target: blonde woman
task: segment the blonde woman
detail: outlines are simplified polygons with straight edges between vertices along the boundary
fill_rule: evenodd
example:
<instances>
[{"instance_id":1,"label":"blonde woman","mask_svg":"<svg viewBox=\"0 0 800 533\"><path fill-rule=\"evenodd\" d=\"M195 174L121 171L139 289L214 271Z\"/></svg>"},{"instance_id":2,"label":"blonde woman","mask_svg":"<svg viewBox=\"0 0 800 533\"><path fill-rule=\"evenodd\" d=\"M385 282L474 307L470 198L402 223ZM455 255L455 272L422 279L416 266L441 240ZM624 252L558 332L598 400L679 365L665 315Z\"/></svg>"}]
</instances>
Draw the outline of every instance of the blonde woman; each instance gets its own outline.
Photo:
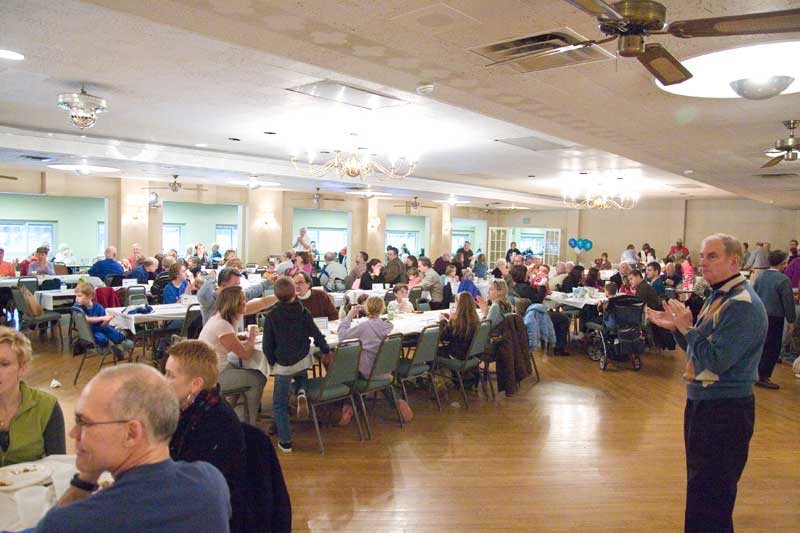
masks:
<instances>
[{"instance_id":1,"label":"blonde woman","mask_svg":"<svg viewBox=\"0 0 800 533\"><path fill-rule=\"evenodd\" d=\"M393 328L393 323L380 319L385 309L384 298L377 296L370 296L365 304L367 320L352 326L352 321L358 314L362 307L361 305L355 305L340 323L337 334L340 340L361 340L362 348L359 364L359 374L365 378L369 377L381 344L386 337L390 334ZM410 420L413 416L413 412L405 400L398 400L398 405L404 420ZM343 407L341 425L349 423L353 408L346 403ZM379 376L372 376L376 379L391 379L391 373ZM391 394L386 394L387 400L393 402Z\"/></svg>"},{"instance_id":2,"label":"blonde woman","mask_svg":"<svg viewBox=\"0 0 800 533\"><path fill-rule=\"evenodd\" d=\"M228 355L233 354L241 360L248 360L254 355L256 330L252 328L246 338L240 339L237 329L245 313L247 301L241 287L237 285L224 288L217 297L217 311L203 327L198 339L210 344L218 357L219 383L223 390L245 386L249 386L250 390L244 394L248 404L249 418L248 423L255 424L264 387L267 380L266 376L258 370L243 368L228 361Z\"/></svg>"},{"instance_id":3,"label":"blonde woman","mask_svg":"<svg viewBox=\"0 0 800 533\"><path fill-rule=\"evenodd\" d=\"M38 460L47 455L66 453L65 432L63 413L55 397L49 393L30 388L22 379L32 358L32 351L29 339L12 328L0 327L0 467L25 462Z\"/></svg>"},{"instance_id":4,"label":"blonde woman","mask_svg":"<svg viewBox=\"0 0 800 533\"><path fill-rule=\"evenodd\" d=\"M484 301L482 297L478 297L477 300L483 315L491 323L492 331L502 323L505 313L513 311L513 307L508 298L509 291L507 283L503 280L495 280L489 285L488 292L488 296L491 303L491 306Z\"/></svg>"}]
</instances>

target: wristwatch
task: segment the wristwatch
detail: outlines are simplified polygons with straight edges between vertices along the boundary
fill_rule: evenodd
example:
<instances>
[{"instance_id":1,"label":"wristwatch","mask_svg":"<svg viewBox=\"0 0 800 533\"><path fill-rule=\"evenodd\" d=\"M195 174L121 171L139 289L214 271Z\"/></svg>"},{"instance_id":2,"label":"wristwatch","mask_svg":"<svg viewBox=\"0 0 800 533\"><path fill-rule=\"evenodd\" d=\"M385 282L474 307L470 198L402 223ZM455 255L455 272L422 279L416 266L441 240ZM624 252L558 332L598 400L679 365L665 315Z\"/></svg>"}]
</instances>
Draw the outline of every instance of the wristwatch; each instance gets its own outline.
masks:
<instances>
[{"instance_id":1,"label":"wristwatch","mask_svg":"<svg viewBox=\"0 0 800 533\"><path fill-rule=\"evenodd\" d=\"M98 485L88 482L79 478L79 473L75 473L70 482L70 485L84 491L89 492L93 492L98 489Z\"/></svg>"}]
</instances>

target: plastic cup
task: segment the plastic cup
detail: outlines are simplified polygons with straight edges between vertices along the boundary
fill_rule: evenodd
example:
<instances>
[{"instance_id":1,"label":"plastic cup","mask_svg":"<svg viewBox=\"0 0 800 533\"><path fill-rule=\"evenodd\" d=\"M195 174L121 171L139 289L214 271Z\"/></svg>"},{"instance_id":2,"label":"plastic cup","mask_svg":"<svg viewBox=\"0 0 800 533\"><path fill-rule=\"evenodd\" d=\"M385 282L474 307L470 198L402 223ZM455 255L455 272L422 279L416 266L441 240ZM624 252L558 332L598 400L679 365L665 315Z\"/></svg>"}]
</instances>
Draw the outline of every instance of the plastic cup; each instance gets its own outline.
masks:
<instances>
[{"instance_id":1,"label":"plastic cup","mask_svg":"<svg viewBox=\"0 0 800 533\"><path fill-rule=\"evenodd\" d=\"M20 521L27 526L32 526L36 524L43 515L46 510L48 505L47 498L48 489L43 486L32 486L18 490L14 495L15 500Z\"/></svg>"},{"instance_id":2,"label":"plastic cup","mask_svg":"<svg viewBox=\"0 0 800 533\"><path fill-rule=\"evenodd\" d=\"M61 470L54 470L51 476L52 477L56 501L60 499L69 488L71 479L74 473L73 469L65 469Z\"/></svg>"}]
</instances>

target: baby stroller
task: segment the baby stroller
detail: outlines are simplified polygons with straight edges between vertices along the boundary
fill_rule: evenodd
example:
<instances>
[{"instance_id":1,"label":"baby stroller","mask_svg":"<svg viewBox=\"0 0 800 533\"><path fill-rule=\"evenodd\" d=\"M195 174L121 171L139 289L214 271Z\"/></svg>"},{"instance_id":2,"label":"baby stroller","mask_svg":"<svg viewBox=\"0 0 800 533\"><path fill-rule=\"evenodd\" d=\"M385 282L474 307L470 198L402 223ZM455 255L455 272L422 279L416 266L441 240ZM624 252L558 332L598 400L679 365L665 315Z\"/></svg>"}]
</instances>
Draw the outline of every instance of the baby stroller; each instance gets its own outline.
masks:
<instances>
[{"instance_id":1,"label":"baby stroller","mask_svg":"<svg viewBox=\"0 0 800 533\"><path fill-rule=\"evenodd\" d=\"M587 332L588 354L592 360L598 361L601 369L606 371L609 359L620 361L630 358L634 371L641 370L641 362L640 355L644 350L645 344L643 328L644 302L633 296L621 295L610 300L606 312L603 317L603 323L591 322L587 323Z\"/></svg>"}]
</instances>

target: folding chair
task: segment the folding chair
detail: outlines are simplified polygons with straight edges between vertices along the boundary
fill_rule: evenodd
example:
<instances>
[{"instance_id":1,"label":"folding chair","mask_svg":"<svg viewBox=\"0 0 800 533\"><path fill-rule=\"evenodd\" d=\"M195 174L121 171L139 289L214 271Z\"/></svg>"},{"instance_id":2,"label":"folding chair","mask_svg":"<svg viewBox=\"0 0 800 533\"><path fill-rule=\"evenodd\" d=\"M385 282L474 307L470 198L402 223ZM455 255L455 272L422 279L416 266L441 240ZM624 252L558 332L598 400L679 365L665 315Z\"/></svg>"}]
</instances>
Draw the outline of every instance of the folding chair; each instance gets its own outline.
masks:
<instances>
[{"instance_id":1,"label":"folding chair","mask_svg":"<svg viewBox=\"0 0 800 533\"><path fill-rule=\"evenodd\" d=\"M146 287L143 285L135 285L127 287L124 305L127 306L134 306L147 305L148 303L146 292Z\"/></svg>"},{"instance_id":2,"label":"folding chair","mask_svg":"<svg viewBox=\"0 0 800 533\"><path fill-rule=\"evenodd\" d=\"M98 372L103 364L106 357L110 351L109 347L101 347L97 345L84 311L78 307L73 307L71 311L72 323L76 330L78 338L84 345L85 350L81 357L81 360L73 381L73 386L76 385L85 362L87 358L92 351L102 357L98 366ZM116 366L116 358L112 357L113 362Z\"/></svg>"},{"instance_id":3,"label":"folding chair","mask_svg":"<svg viewBox=\"0 0 800 533\"><path fill-rule=\"evenodd\" d=\"M394 373L395 380L400 384L405 401L409 401L405 385L406 381L415 380L420 377L427 377L439 411L441 411L441 405L435 385L433 381L432 366L437 356L441 332L441 328L437 325L432 325L424 328L419 335L417 344L413 351L413 356L409 358L401 358Z\"/></svg>"},{"instance_id":4,"label":"folding chair","mask_svg":"<svg viewBox=\"0 0 800 533\"><path fill-rule=\"evenodd\" d=\"M322 405L349 399L353 410L361 440L364 438L354 397L355 387L358 380L358 367L362 347L360 341L356 340L341 342L337 347L333 358L329 366L325 377L316 377L309 380L306 386L306 392L321 452L324 454L324 447L320 431L316 407Z\"/></svg>"},{"instance_id":5,"label":"folding chair","mask_svg":"<svg viewBox=\"0 0 800 533\"><path fill-rule=\"evenodd\" d=\"M419 305L422 293L422 286L415 286L410 289L408 297L413 306L415 310L419 310Z\"/></svg>"},{"instance_id":6,"label":"folding chair","mask_svg":"<svg viewBox=\"0 0 800 533\"><path fill-rule=\"evenodd\" d=\"M55 332L54 328L58 327L58 336L60 349L63 349L63 342L62 331L60 322L61 314L55 311L45 311L41 314L36 316L33 315L24 296L19 288L11 288L11 290L15 305L19 314L20 330L26 326L36 327L41 324L47 324L51 330L51 335Z\"/></svg>"},{"instance_id":7,"label":"folding chair","mask_svg":"<svg viewBox=\"0 0 800 533\"><path fill-rule=\"evenodd\" d=\"M377 377L393 373L396 369L402 353L402 334L398 333L388 335L381 344L368 379L358 377L355 383L354 390L360 400L365 419L368 439L372 439L368 413L364 399L366 394L388 389L391 393L401 427L405 425L400 412L396 394L393 387L393 380Z\"/></svg>"},{"instance_id":8,"label":"folding chair","mask_svg":"<svg viewBox=\"0 0 800 533\"><path fill-rule=\"evenodd\" d=\"M20 277L18 280L17 287L19 288L23 287L27 287L31 294L35 294L35 292L39 290L39 283L38 278L34 277Z\"/></svg>"}]
</instances>

